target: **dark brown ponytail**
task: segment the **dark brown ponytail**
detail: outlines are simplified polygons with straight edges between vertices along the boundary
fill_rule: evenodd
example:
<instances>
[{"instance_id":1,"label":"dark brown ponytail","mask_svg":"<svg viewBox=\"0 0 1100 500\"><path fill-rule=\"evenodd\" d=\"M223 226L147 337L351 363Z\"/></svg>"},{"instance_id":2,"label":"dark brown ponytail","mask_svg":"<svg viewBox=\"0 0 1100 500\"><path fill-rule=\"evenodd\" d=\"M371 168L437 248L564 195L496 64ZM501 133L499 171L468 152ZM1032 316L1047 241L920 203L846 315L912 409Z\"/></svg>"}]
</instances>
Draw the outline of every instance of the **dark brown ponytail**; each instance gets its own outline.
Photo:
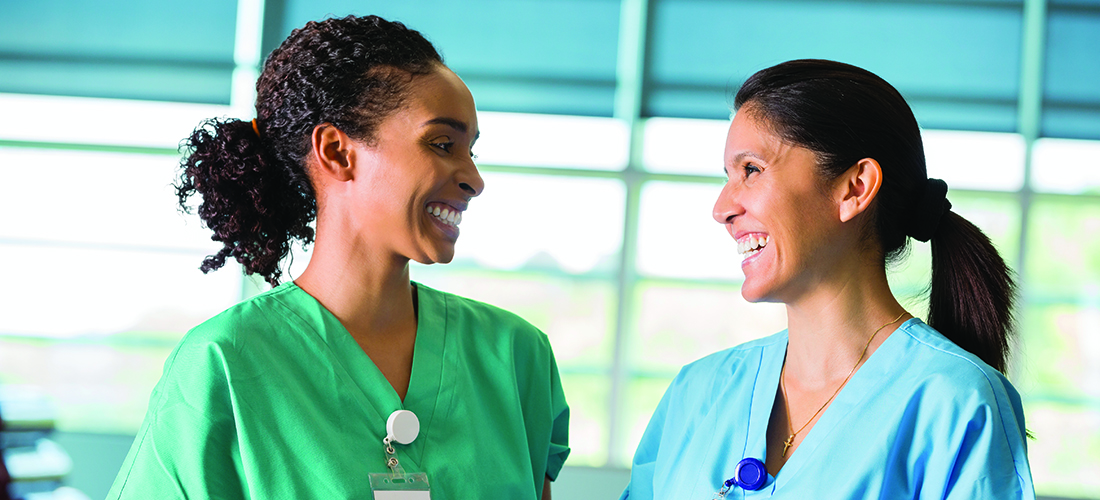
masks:
<instances>
[{"instance_id":1,"label":"dark brown ponytail","mask_svg":"<svg viewBox=\"0 0 1100 500\"><path fill-rule=\"evenodd\" d=\"M948 211L943 217L931 240L932 270L928 319L931 326L961 347L974 354L999 371L1005 372L1009 348L1008 333L1013 327L1013 308L1016 296L1016 286L1012 273L987 236L978 228L958 214Z\"/></svg>"}]
</instances>

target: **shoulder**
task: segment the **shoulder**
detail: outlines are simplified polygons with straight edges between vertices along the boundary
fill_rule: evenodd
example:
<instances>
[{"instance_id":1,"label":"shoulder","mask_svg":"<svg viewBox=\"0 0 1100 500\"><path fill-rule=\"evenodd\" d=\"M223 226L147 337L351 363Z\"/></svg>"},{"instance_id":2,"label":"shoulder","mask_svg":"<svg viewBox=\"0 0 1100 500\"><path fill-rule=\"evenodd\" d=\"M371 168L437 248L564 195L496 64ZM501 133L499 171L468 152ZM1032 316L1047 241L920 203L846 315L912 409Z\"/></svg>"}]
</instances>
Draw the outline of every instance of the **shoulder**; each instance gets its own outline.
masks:
<instances>
[{"instance_id":1,"label":"shoulder","mask_svg":"<svg viewBox=\"0 0 1100 500\"><path fill-rule=\"evenodd\" d=\"M787 341L787 334L785 330L775 334L748 342L720 351L711 354L682 367L679 377L690 377L707 374L724 378L734 373L748 369L756 369L765 353L771 348L777 348L784 352Z\"/></svg>"},{"instance_id":2,"label":"shoulder","mask_svg":"<svg viewBox=\"0 0 1100 500\"><path fill-rule=\"evenodd\" d=\"M784 331L710 354L683 367L672 382L668 390L668 396L682 401L698 399L708 401L717 393L751 391L755 383L757 374L762 366L770 356L782 356L785 351L787 342L787 332Z\"/></svg>"},{"instance_id":3,"label":"shoulder","mask_svg":"<svg viewBox=\"0 0 1100 500\"><path fill-rule=\"evenodd\" d=\"M908 380L915 385L911 388L913 397L918 398L927 415L951 419L974 419L982 421L993 419L1009 436L1010 442L1021 442L1026 432L1020 395L1004 375L918 319L907 321L896 333L902 343L902 363L897 369L896 380Z\"/></svg>"},{"instance_id":4,"label":"shoulder","mask_svg":"<svg viewBox=\"0 0 1100 500\"><path fill-rule=\"evenodd\" d=\"M499 307L476 300L437 290L417 282L418 294L422 301L428 300L440 307L448 330L474 333L483 340L494 339L543 346L549 349L549 341L543 332L518 315Z\"/></svg>"},{"instance_id":5,"label":"shoulder","mask_svg":"<svg viewBox=\"0 0 1100 500\"><path fill-rule=\"evenodd\" d=\"M188 344L203 343L212 343L222 345L238 345L250 341L251 337L264 336L272 332L284 331L287 323L300 323L308 321L305 317L308 313L298 306L308 295L290 281L243 301L214 316L192 329L185 335L183 342Z\"/></svg>"},{"instance_id":6,"label":"shoulder","mask_svg":"<svg viewBox=\"0 0 1100 500\"><path fill-rule=\"evenodd\" d=\"M955 344L931 327L918 319L914 319L905 323L894 334L902 336L906 356L911 362L907 364L907 371L939 389L942 395L998 396L1019 398L1018 394L1002 373L993 368L974 355Z\"/></svg>"},{"instance_id":7,"label":"shoulder","mask_svg":"<svg viewBox=\"0 0 1100 500\"><path fill-rule=\"evenodd\" d=\"M284 336L308 322L303 316L309 313L294 305L301 300L300 295L307 295L289 282L234 305L193 328L184 335L169 360L169 367L175 365L212 364L230 366L244 353L273 349L278 343L277 338Z\"/></svg>"}]
</instances>

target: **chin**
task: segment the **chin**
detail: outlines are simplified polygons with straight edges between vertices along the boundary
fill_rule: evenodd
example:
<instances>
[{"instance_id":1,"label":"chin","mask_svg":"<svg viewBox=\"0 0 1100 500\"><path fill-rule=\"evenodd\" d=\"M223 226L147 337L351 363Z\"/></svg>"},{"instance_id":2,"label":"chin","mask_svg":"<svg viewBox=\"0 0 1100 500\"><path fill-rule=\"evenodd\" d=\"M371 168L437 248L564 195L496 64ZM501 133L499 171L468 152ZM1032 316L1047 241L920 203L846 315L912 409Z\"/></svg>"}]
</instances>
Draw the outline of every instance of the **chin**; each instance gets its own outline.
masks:
<instances>
[{"instance_id":1,"label":"chin","mask_svg":"<svg viewBox=\"0 0 1100 500\"><path fill-rule=\"evenodd\" d=\"M426 265L437 264L448 264L454 259L454 252L452 248L448 250L439 250L429 253L425 253L411 258L418 263Z\"/></svg>"},{"instance_id":2,"label":"chin","mask_svg":"<svg viewBox=\"0 0 1100 500\"><path fill-rule=\"evenodd\" d=\"M742 296L747 302L754 303L761 303L780 302L769 295L768 291L753 285L748 279L742 283L740 292Z\"/></svg>"}]
</instances>

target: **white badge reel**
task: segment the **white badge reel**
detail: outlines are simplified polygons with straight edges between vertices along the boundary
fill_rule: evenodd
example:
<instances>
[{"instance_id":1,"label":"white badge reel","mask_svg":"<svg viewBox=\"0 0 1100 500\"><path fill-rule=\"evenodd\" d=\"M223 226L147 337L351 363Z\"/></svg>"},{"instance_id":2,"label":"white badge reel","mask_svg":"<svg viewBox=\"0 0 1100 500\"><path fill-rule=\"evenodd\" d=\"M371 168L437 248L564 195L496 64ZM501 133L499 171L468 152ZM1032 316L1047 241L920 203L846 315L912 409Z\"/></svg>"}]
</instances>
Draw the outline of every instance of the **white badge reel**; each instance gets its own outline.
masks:
<instances>
[{"instance_id":1,"label":"white badge reel","mask_svg":"<svg viewBox=\"0 0 1100 500\"><path fill-rule=\"evenodd\" d=\"M386 427L387 434L383 441L384 448L386 455L386 464L390 469L391 473L370 473L369 478L374 500L431 500L428 479L425 473L406 474L400 464L393 443L404 445L411 444L418 436L420 428L419 420L413 412L406 410L397 410L392 413L387 420Z\"/></svg>"},{"instance_id":2,"label":"white badge reel","mask_svg":"<svg viewBox=\"0 0 1100 500\"><path fill-rule=\"evenodd\" d=\"M412 412L408 410L396 410L389 417L386 424L387 434L387 438L392 441L403 445L407 445L413 442L417 438L420 428L420 424L417 416Z\"/></svg>"}]
</instances>

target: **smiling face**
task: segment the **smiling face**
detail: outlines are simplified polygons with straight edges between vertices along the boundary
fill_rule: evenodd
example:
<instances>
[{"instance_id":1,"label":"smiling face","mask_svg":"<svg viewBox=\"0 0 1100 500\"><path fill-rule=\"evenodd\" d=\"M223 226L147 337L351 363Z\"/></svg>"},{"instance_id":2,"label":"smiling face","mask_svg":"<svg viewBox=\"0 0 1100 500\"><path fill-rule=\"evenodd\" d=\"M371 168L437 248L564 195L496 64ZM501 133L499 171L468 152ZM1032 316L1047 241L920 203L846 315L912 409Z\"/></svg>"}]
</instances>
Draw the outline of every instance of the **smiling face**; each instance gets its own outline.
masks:
<instances>
[{"instance_id":1,"label":"smiling face","mask_svg":"<svg viewBox=\"0 0 1100 500\"><path fill-rule=\"evenodd\" d=\"M356 206L352 215L362 240L385 253L423 263L446 263L452 260L462 215L471 199L481 193L484 184L473 161L472 148L479 134L476 112L472 95L459 77L446 67L438 66L434 72L414 77L404 106L380 123L372 144L356 144L354 194Z\"/></svg>"},{"instance_id":2,"label":"smiling face","mask_svg":"<svg viewBox=\"0 0 1100 500\"><path fill-rule=\"evenodd\" d=\"M811 150L784 143L770 128L758 121L747 105L736 114L730 127L725 147L724 166L728 179L714 207L713 217L727 228L743 257L741 265L745 277L741 295L750 302L762 301L792 303L827 279L832 264L843 252L844 245L837 239L841 225L837 203L829 196L830 189L815 171L815 156Z\"/></svg>"}]
</instances>

